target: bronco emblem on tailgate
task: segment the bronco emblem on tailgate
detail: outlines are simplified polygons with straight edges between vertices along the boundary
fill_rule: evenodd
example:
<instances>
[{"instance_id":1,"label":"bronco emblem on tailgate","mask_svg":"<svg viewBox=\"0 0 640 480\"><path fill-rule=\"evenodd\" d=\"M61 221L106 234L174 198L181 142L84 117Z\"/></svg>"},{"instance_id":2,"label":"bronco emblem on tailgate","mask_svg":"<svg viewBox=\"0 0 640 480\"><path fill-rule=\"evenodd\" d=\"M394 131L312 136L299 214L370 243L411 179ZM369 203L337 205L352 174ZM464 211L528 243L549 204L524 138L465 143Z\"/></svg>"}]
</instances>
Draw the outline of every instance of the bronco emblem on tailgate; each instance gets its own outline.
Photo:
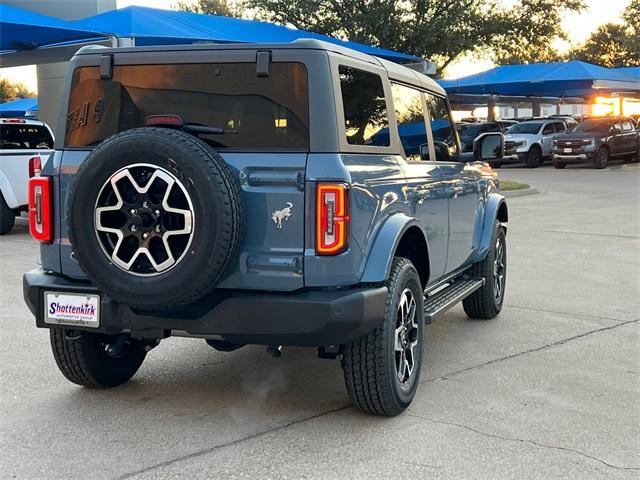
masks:
<instances>
[{"instance_id":1,"label":"bronco emblem on tailgate","mask_svg":"<svg viewBox=\"0 0 640 480\"><path fill-rule=\"evenodd\" d=\"M292 216L291 209L293 208L293 204L290 202L286 202L287 207L280 210L275 210L272 214L272 219L275 224L277 229L283 229L282 222L287 220Z\"/></svg>"}]
</instances>

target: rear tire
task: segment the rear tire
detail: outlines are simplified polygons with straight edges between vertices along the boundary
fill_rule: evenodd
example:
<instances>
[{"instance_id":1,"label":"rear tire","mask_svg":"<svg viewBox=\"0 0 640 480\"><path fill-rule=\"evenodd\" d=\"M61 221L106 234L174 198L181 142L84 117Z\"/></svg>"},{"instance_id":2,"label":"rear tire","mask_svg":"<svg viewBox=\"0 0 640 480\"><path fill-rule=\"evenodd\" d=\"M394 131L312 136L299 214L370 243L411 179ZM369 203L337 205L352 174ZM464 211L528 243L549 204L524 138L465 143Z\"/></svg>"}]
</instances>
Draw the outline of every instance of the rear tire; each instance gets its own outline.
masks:
<instances>
[{"instance_id":1,"label":"rear tire","mask_svg":"<svg viewBox=\"0 0 640 480\"><path fill-rule=\"evenodd\" d=\"M497 162L490 162L489 164L491 168L495 169L499 169L502 165L501 163Z\"/></svg>"},{"instance_id":2,"label":"rear tire","mask_svg":"<svg viewBox=\"0 0 640 480\"><path fill-rule=\"evenodd\" d=\"M542 151L536 144L529 149L525 161L525 165L529 168L538 168L542 163Z\"/></svg>"},{"instance_id":3,"label":"rear tire","mask_svg":"<svg viewBox=\"0 0 640 480\"><path fill-rule=\"evenodd\" d=\"M115 387L128 381L138 370L146 356L146 352L143 345L138 341L124 337L118 342L119 337L71 330L50 329L50 338L53 354L59 369L68 380L82 386L101 389ZM110 347L115 350L109 354Z\"/></svg>"},{"instance_id":4,"label":"rear tire","mask_svg":"<svg viewBox=\"0 0 640 480\"><path fill-rule=\"evenodd\" d=\"M386 283L388 291L384 320L377 328L365 336L348 344L343 346L342 364L347 391L356 407L367 414L382 416L396 416L407 408L413 399L419 383L423 344L424 312L424 295L419 276L413 264L407 258L395 257L393 262L390 276Z\"/></svg>"},{"instance_id":5,"label":"rear tire","mask_svg":"<svg viewBox=\"0 0 640 480\"><path fill-rule=\"evenodd\" d=\"M5 235L11 231L15 223L16 211L11 208L10 209L1 193L0 196L0 235Z\"/></svg>"},{"instance_id":6,"label":"rear tire","mask_svg":"<svg viewBox=\"0 0 640 480\"><path fill-rule=\"evenodd\" d=\"M473 264L469 271L469 275L475 278L483 278L485 282L482 287L463 300L463 307L465 312L470 318L479 319L491 319L496 317L502 309L506 284L507 266L507 255L506 232L500 223L495 222L491 243L491 248L484 260Z\"/></svg>"}]
</instances>

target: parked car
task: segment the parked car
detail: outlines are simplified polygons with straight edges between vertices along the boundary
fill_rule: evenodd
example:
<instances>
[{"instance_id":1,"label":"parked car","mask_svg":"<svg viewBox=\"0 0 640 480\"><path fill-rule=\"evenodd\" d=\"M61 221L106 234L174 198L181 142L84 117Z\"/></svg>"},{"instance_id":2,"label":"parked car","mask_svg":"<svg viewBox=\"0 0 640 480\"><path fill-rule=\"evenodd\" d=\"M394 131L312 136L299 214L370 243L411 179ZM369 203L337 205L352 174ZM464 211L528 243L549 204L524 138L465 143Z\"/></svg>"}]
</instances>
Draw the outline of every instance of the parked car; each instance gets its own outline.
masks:
<instances>
[{"instance_id":1,"label":"parked car","mask_svg":"<svg viewBox=\"0 0 640 480\"><path fill-rule=\"evenodd\" d=\"M611 117L591 118L583 121L571 132L558 136L554 142L553 164L555 168L564 168L568 163L583 162L587 161L591 162L594 168L604 169L611 158L627 157L634 161L638 161L640 137L640 133L634 127L632 118L623 116Z\"/></svg>"},{"instance_id":2,"label":"parked car","mask_svg":"<svg viewBox=\"0 0 640 480\"><path fill-rule=\"evenodd\" d=\"M329 43L308 40L282 44L200 45L126 48L83 48L72 58L61 102L69 120L57 129L54 161L47 162L41 175L30 180L32 233L41 243L41 266L24 276L24 296L38 327L50 329L52 352L63 375L72 382L92 388L108 388L124 383L136 373L148 351L169 335L202 338L217 350L230 351L247 344L263 344L276 356L283 345L318 346L321 358L341 358L347 392L357 408L374 415L397 415L409 405L419 384L425 324L460 301L469 317L489 319L499 314L504 301L507 267L506 238L507 204L497 190L496 174L483 162L502 156L503 135L490 132L476 139L474 152L462 154L445 91L432 79L406 67Z\"/></svg>"},{"instance_id":3,"label":"parked car","mask_svg":"<svg viewBox=\"0 0 640 480\"><path fill-rule=\"evenodd\" d=\"M502 159L490 162L493 167L498 167L506 163L523 163L530 168L536 168L542 165L545 158L550 158L552 154L553 143L553 139L556 135L566 132L565 122L558 120L534 120L532 121L525 121L513 126L507 130L505 137L505 155Z\"/></svg>"},{"instance_id":4,"label":"parked car","mask_svg":"<svg viewBox=\"0 0 640 480\"><path fill-rule=\"evenodd\" d=\"M27 181L41 165L41 160L46 160L52 152L53 144L53 138L49 127L42 122L21 118L0 118L0 235L4 235L10 232L14 225L16 216L27 209L28 200Z\"/></svg>"},{"instance_id":5,"label":"parked car","mask_svg":"<svg viewBox=\"0 0 640 480\"><path fill-rule=\"evenodd\" d=\"M503 132L505 132L511 127L514 125L518 124L519 122L515 120L501 119L503 120L497 120L497 122L500 126Z\"/></svg>"},{"instance_id":6,"label":"parked car","mask_svg":"<svg viewBox=\"0 0 640 480\"><path fill-rule=\"evenodd\" d=\"M555 119L562 120L565 124L567 131L569 131L576 127L579 123L579 119L578 119L571 115L552 115L547 118L551 119Z\"/></svg>"},{"instance_id":7,"label":"parked car","mask_svg":"<svg viewBox=\"0 0 640 480\"><path fill-rule=\"evenodd\" d=\"M479 122L477 123L465 123L457 125L457 129L460 139L462 151L467 152L473 151L473 143L475 139L483 133L494 132L502 132L501 126L496 122L489 122L483 123Z\"/></svg>"}]
</instances>

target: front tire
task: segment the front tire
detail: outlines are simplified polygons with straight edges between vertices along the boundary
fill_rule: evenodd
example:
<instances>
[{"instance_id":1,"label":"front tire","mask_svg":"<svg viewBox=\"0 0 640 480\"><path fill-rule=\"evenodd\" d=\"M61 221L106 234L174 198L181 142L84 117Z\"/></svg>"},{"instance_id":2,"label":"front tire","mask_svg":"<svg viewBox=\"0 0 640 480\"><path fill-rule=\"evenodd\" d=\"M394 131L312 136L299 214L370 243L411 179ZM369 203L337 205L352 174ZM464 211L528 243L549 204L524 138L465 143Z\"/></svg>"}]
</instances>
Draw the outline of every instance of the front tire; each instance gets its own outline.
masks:
<instances>
[{"instance_id":1,"label":"front tire","mask_svg":"<svg viewBox=\"0 0 640 480\"><path fill-rule=\"evenodd\" d=\"M484 286L463 300L463 307L465 312L470 318L479 319L491 319L496 317L500 312L503 306L506 283L507 265L507 256L506 233L505 228L497 221L493 230L491 248L484 260L473 264L469 271L471 277L484 279Z\"/></svg>"},{"instance_id":2,"label":"front tire","mask_svg":"<svg viewBox=\"0 0 640 480\"><path fill-rule=\"evenodd\" d=\"M609 151L605 148L600 148L597 152L595 158L593 162L593 167L597 169L602 169L606 168L608 163L609 157Z\"/></svg>"},{"instance_id":3,"label":"front tire","mask_svg":"<svg viewBox=\"0 0 640 480\"><path fill-rule=\"evenodd\" d=\"M538 146L534 145L529 150L526 157L525 161L525 165L529 168L538 168L542 163L542 151Z\"/></svg>"},{"instance_id":4,"label":"front tire","mask_svg":"<svg viewBox=\"0 0 640 480\"><path fill-rule=\"evenodd\" d=\"M554 168L559 169L563 169L566 167L566 163L560 161L554 160L553 159L553 164Z\"/></svg>"},{"instance_id":5,"label":"front tire","mask_svg":"<svg viewBox=\"0 0 640 480\"><path fill-rule=\"evenodd\" d=\"M424 310L423 300L424 296L419 276L413 264L407 258L395 257L393 262L390 276L386 283L388 291L384 320L377 328L365 336L348 344L343 346L342 365L348 394L357 408L368 414L382 416L396 416L407 408L413 399L419 383L423 346Z\"/></svg>"},{"instance_id":6,"label":"front tire","mask_svg":"<svg viewBox=\"0 0 640 480\"><path fill-rule=\"evenodd\" d=\"M59 329L50 329L50 338L53 354L59 369L68 380L79 385L91 388L103 389L115 387L128 381L138 370L146 355L146 350L141 343L124 336L110 336L93 333Z\"/></svg>"},{"instance_id":7,"label":"front tire","mask_svg":"<svg viewBox=\"0 0 640 480\"><path fill-rule=\"evenodd\" d=\"M0 196L0 235L5 235L11 231L15 223L16 211L11 208L10 209L1 193Z\"/></svg>"}]
</instances>

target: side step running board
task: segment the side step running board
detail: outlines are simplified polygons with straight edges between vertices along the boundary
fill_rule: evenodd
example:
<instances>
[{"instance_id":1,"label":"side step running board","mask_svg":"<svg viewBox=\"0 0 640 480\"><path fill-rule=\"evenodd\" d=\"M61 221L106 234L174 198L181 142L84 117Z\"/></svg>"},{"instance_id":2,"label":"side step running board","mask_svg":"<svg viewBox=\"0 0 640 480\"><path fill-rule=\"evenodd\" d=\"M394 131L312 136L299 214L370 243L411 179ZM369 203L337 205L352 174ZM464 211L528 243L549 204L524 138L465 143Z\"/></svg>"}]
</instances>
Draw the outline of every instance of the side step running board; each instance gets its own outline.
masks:
<instances>
[{"instance_id":1,"label":"side step running board","mask_svg":"<svg viewBox=\"0 0 640 480\"><path fill-rule=\"evenodd\" d=\"M484 279L461 279L455 281L443 289L432 295L425 298L425 323L430 324L435 318L448 310L465 298L480 288L484 285Z\"/></svg>"}]
</instances>

